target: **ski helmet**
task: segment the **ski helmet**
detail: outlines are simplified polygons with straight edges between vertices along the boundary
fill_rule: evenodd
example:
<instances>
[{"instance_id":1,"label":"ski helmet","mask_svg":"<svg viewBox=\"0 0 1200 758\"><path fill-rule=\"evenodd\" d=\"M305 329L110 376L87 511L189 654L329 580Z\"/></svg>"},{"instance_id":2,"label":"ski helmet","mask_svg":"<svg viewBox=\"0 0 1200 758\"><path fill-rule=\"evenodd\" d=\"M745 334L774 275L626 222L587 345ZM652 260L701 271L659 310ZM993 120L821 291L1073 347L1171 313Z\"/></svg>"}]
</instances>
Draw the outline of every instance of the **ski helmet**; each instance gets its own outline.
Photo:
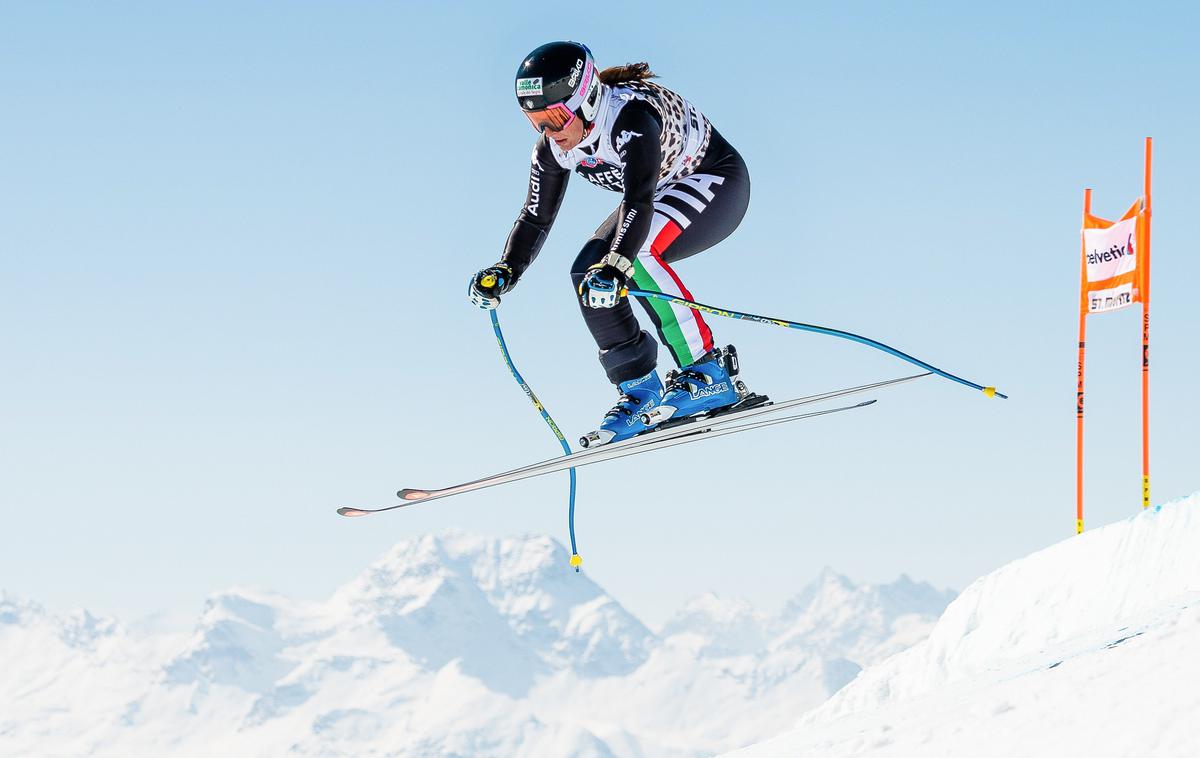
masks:
<instances>
[{"instance_id":1,"label":"ski helmet","mask_svg":"<svg viewBox=\"0 0 1200 758\"><path fill-rule=\"evenodd\" d=\"M602 86L599 80L591 52L585 45L576 42L560 41L545 44L535 49L524 58L516 73L515 92L520 106L537 132L558 131L567 127L577 115L587 123L593 122L598 111Z\"/></svg>"}]
</instances>

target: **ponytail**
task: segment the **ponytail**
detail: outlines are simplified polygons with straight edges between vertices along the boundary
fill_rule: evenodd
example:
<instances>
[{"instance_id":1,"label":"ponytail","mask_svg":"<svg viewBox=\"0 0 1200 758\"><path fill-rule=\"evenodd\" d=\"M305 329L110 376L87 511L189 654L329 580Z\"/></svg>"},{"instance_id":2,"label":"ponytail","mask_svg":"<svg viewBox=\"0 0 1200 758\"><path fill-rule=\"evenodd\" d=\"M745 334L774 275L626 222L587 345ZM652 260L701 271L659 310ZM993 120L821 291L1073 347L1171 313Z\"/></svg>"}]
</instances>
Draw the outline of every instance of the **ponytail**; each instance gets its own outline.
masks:
<instances>
[{"instance_id":1,"label":"ponytail","mask_svg":"<svg viewBox=\"0 0 1200 758\"><path fill-rule=\"evenodd\" d=\"M609 67L600 71L598 77L603 84L610 85L616 85L655 78L657 75L651 71L648 62L639 62L617 66Z\"/></svg>"}]
</instances>

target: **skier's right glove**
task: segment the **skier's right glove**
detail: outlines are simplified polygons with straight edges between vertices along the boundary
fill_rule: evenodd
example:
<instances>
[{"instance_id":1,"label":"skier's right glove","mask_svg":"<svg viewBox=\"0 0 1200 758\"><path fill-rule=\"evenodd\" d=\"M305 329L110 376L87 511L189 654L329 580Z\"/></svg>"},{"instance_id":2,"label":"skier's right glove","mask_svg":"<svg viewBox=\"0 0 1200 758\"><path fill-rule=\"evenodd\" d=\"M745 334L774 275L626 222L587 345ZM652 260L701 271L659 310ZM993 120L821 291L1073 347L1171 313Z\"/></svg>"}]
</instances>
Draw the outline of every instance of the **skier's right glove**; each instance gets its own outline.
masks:
<instances>
[{"instance_id":1,"label":"skier's right glove","mask_svg":"<svg viewBox=\"0 0 1200 758\"><path fill-rule=\"evenodd\" d=\"M470 281L468 294L470 303L484 310L494 310L500 303L500 296L512 289L516 282L515 274L508 264L501 262L484 269L475 274Z\"/></svg>"}]
</instances>

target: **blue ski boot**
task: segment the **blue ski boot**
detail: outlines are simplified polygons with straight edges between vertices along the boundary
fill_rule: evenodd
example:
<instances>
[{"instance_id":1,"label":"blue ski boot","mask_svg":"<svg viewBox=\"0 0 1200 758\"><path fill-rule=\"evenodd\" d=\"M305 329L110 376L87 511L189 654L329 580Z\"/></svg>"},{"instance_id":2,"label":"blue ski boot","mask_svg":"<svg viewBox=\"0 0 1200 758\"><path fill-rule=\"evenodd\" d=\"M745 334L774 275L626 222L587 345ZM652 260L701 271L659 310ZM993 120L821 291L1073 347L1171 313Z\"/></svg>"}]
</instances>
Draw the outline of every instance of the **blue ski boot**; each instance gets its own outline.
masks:
<instances>
[{"instance_id":1,"label":"blue ski boot","mask_svg":"<svg viewBox=\"0 0 1200 758\"><path fill-rule=\"evenodd\" d=\"M585 448L598 446L627 439L649 429L642 419L643 414L652 411L662 399L663 386L655 369L644 376L620 383L618 387L621 394L617 404L605 414L599 429L588 433L580 438L579 443Z\"/></svg>"},{"instance_id":2,"label":"blue ski boot","mask_svg":"<svg viewBox=\"0 0 1200 758\"><path fill-rule=\"evenodd\" d=\"M729 346L724 349L714 349L693 364L680 370L668 373L666 391L660 404L655 408L642 414L642 423L649 427L654 427L669 420L679 420L705 414L711 415L731 407L750 396L743 382L736 377L739 371L735 347Z\"/></svg>"}]
</instances>

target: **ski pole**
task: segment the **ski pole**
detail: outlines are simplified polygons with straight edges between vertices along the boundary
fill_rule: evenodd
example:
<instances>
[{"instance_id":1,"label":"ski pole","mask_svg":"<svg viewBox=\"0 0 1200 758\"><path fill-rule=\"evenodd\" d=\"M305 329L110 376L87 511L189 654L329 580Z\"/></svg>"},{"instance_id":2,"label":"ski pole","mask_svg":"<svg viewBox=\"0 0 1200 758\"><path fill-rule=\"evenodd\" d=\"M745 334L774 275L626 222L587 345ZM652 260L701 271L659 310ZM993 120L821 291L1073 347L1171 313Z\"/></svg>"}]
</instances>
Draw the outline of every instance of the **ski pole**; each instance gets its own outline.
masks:
<instances>
[{"instance_id":1,"label":"ski pole","mask_svg":"<svg viewBox=\"0 0 1200 758\"><path fill-rule=\"evenodd\" d=\"M529 386L522 377L515 365L508 350L495 309L489 311L494 331L504 360L513 377L528 397L555 435L562 446L565 455L570 455L572 451L562 432ZM569 469L570 484L568 524L572 555L569 563L578 572L583 560L577 551L574 522L576 487L576 471L573 467Z\"/></svg>"},{"instance_id":2,"label":"ski pole","mask_svg":"<svg viewBox=\"0 0 1200 758\"><path fill-rule=\"evenodd\" d=\"M846 331L815 325L724 309L703 304L684 298L664 293L634 289L626 289L623 293L630 296L648 299L653 298L702 312L733 319L754 321L760 323L828 335L850 340L882 351L950 380L982 392L988 397L1009 398L1005 394L998 392L994 386L983 386L954 375L940 369L878 341Z\"/></svg>"}]
</instances>

